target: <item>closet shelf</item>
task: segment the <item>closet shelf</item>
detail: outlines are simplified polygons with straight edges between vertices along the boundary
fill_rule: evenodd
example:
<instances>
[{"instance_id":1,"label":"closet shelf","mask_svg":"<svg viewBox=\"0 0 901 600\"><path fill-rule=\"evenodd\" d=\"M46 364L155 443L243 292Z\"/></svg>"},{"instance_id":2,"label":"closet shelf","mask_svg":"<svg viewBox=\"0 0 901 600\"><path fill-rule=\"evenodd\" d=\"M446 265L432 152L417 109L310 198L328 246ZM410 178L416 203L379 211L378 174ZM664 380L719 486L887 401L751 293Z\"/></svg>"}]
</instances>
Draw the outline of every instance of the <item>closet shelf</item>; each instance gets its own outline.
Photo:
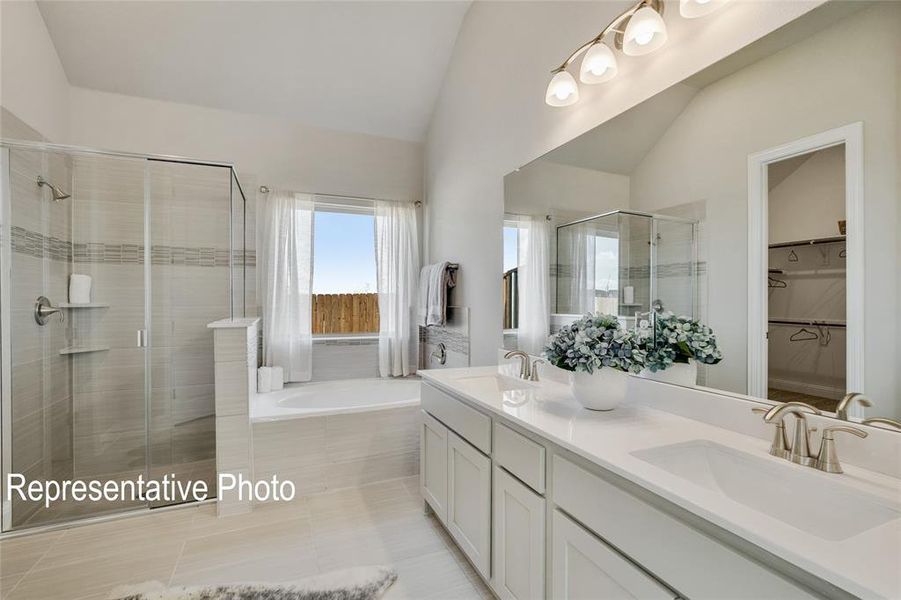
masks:
<instances>
[{"instance_id":1,"label":"closet shelf","mask_svg":"<svg viewBox=\"0 0 901 600\"><path fill-rule=\"evenodd\" d=\"M74 309L85 308L109 308L110 305L106 303L100 303L93 302L89 303L61 303L57 306L60 308Z\"/></svg>"},{"instance_id":2,"label":"closet shelf","mask_svg":"<svg viewBox=\"0 0 901 600\"><path fill-rule=\"evenodd\" d=\"M106 351L110 349L108 346L73 346L71 347L62 348L59 352L60 355L66 355L95 352Z\"/></svg>"},{"instance_id":3,"label":"closet shelf","mask_svg":"<svg viewBox=\"0 0 901 600\"><path fill-rule=\"evenodd\" d=\"M841 235L839 236L825 237L777 243L769 244L769 249L778 248L795 247L800 246L826 244L846 242L846 236Z\"/></svg>"}]
</instances>

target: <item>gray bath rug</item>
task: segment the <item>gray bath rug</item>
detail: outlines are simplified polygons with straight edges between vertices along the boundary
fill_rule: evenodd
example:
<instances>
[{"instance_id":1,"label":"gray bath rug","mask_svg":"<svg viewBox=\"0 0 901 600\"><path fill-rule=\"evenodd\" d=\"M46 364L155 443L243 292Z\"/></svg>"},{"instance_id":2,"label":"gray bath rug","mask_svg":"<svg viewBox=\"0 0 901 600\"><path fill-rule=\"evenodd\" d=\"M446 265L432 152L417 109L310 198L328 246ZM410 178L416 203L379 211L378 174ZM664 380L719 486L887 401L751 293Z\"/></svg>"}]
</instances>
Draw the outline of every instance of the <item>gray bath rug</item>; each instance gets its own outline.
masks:
<instances>
[{"instance_id":1,"label":"gray bath rug","mask_svg":"<svg viewBox=\"0 0 901 600\"><path fill-rule=\"evenodd\" d=\"M302 580L275 584L268 583L241 583L210 585L166 587L158 582L149 582L132 586L124 586L114 589L107 598L111 600L378 600L398 577L394 569L383 566L372 566L347 569L310 577Z\"/></svg>"}]
</instances>

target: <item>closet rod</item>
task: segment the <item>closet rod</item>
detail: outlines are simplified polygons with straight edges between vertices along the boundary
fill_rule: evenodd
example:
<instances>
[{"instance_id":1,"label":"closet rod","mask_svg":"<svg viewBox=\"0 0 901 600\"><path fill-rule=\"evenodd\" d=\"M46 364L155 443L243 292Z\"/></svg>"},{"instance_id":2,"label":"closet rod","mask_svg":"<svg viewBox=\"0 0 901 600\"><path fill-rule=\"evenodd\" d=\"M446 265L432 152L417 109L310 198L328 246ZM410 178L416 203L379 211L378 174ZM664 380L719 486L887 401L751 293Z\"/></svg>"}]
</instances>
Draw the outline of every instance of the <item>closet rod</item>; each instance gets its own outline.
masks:
<instances>
[{"instance_id":1,"label":"closet rod","mask_svg":"<svg viewBox=\"0 0 901 600\"><path fill-rule=\"evenodd\" d=\"M811 239L794 241L769 244L769 248L773 249L773 248L796 247L798 246L813 245L846 242L846 236L835 236L833 237L815 238Z\"/></svg>"},{"instance_id":2,"label":"closet rod","mask_svg":"<svg viewBox=\"0 0 901 600\"><path fill-rule=\"evenodd\" d=\"M817 326L835 328L846 328L846 322L836 321L817 321L794 319L769 319L768 323L773 324L786 325L813 326Z\"/></svg>"}]
</instances>

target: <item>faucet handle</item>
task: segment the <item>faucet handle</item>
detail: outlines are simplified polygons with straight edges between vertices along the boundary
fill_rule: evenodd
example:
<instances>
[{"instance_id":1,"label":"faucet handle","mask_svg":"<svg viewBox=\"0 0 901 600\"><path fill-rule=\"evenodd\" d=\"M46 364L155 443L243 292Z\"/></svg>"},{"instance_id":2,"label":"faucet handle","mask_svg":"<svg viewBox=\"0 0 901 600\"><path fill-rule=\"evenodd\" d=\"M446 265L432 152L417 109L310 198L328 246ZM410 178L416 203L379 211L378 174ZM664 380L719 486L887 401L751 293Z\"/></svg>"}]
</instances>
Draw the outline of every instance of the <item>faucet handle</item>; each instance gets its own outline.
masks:
<instances>
[{"instance_id":1,"label":"faucet handle","mask_svg":"<svg viewBox=\"0 0 901 600\"><path fill-rule=\"evenodd\" d=\"M535 382L539 382L540 380L539 378L538 365L545 364L545 361L541 359L535 359L531 364L530 370L529 381Z\"/></svg>"},{"instance_id":2,"label":"faucet handle","mask_svg":"<svg viewBox=\"0 0 901 600\"><path fill-rule=\"evenodd\" d=\"M774 423L775 429L769 452L772 455L781 458L788 458L791 447L785 429L784 423L781 419ZM751 413L766 415L770 409L755 407L751 409Z\"/></svg>"},{"instance_id":3,"label":"faucet handle","mask_svg":"<svg viewBox=\"0 0 901 600\"><path fill-rule=\"evenodd\" d=\"M867 425L874 425L874 424L890 426L901 430L901 422L892 419L880 417L871 417L873 418L864 419L860 424Z\"/></svg>"},{"instance_id":4,"label":"faucet handle","mask_svg":"<svg viewBox=\"0 0 901 600\"><path fill-rule=\"evenodd\" d=\"M857 427L843 426L824 427L819 453L814 465L819 470L830 473L839 474L843 472L838 458L834 440L833 432L846 432L864 439L868 436L867 432Z\"/></svg>"},{"instance_id":5,"label":"faucet handle","mask_svg":"<svg viewBox=\"0 0 901 600\"><path fill-rule=\"evenodd\" d=\"M781 420L785 413L793 414L801 418L805 413L809 414L822 415L821 411L809 404L802 402L792 401L774 406L768 410L764 416L766 422L771 423L777 420Z\"/></svg>"}]
</instances>

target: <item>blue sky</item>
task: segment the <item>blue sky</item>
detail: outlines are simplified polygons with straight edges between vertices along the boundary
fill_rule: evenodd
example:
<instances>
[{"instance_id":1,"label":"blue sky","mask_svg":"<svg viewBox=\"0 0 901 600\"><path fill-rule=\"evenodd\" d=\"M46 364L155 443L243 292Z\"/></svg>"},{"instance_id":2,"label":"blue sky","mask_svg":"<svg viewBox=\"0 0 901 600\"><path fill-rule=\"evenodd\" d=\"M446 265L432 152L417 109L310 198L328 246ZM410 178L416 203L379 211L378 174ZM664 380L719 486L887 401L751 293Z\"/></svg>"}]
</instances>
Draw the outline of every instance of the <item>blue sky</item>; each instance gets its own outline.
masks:
<instances>
[{"instance_id":1,"label":"blue sky","mask_svg":"<svg viewBox=\"0 0 901 600\"><path fill-rule=\"evenodd\" d=\"M374 241L374 217L369 215L323 212L317 210L314 214L314 255L313 294L338 293L377 292Z\"/></svg>"}]
</instances>

